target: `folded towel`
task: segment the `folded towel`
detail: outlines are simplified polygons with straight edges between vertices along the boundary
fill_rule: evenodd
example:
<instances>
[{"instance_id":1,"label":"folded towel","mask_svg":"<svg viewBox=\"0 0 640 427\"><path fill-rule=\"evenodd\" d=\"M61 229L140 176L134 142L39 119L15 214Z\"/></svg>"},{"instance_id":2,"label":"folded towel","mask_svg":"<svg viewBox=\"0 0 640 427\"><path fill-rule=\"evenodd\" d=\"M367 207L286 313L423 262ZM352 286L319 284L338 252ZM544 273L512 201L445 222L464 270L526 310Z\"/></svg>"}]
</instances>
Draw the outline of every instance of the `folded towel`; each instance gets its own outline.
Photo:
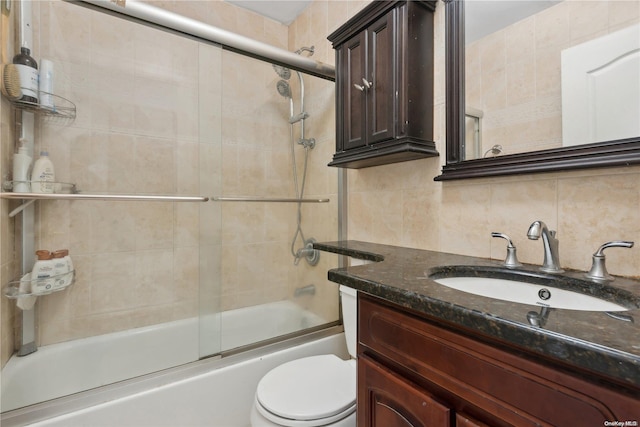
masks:
<instances>
[{"instance_id":1,"label":"folded towel","mask_svg":"<svg viewBox=\"0 0 640 427\"><path fill-rule=\"evenodd\" d=\"M26 295L17 297L17 305L20 309L25 310L30 310L34 307L37 297L33 295ZM31 273L27 273L21 278L19 288L19 295L27 294L31 294Z\"/></svg>"}]
</instances>

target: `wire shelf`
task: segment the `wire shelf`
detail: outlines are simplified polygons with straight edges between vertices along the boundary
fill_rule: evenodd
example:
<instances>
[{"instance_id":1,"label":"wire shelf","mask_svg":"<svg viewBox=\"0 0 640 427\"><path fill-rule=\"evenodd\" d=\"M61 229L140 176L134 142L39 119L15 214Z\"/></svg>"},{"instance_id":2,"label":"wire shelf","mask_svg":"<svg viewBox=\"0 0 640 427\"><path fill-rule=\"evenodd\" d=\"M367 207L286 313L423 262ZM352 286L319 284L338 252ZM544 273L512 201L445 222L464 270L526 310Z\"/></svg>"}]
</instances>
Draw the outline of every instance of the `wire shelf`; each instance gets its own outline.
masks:
<instances>
[{"instance_id":1,"label":"wire shelf","mask_svg":"<svg viewBox=\"0 0 640 427\"><path fill-rule=\"evenodd\" d=\"M55 94L40 92L40 96L44 95L51 98L51 105L45 105L38 103L16 100L10 100L13 106L19 109L33 112L48 118L49 119L64 121L73 121L76 117L76 105L71 101Z\"/></svg>"},{"instance_id":2,"label":"wire shelf","mask_svg":"<svg viewBox=\"0 0 640 427\"><path fill-rule=\"evenodd\" d=\"M64 290L70 286L75 282L75 269L69 272L49 277L32 279L29 273L20 279L9 282L3 290L4 295L10 299L16 299L26 297L46 295ZM29 292L21 291L20 287L31 289L38 289L37 291Z\"/></svg>"}]
</instances>

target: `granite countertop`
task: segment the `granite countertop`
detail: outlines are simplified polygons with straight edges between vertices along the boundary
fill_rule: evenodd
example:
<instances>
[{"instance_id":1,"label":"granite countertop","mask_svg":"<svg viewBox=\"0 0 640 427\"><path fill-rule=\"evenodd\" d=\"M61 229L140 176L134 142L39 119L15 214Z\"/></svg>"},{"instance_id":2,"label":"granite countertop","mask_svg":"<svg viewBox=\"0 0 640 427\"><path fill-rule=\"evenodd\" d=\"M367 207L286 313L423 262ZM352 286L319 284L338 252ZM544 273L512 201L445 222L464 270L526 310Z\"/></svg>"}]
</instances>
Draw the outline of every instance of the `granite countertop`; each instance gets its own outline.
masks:
<instances>
[{"instance_id":1,"label":"granite countertop","mask_svg":"<svg viewBox=\"0 0 640 427\"><path fill-rule=\"evenodd\" d=\"M640 322L640 281L619 277L607 286L585 280L583 272L569 270L561 274L567 284L581 286L581 292L600 297L625 306L630 309L619 313L624 319L616 319L602 312L556 309L550 309L544 327L533 326L527 319L527 313L534 311L541 312L539 307L479 296L443 286L428 277L433 274L444 276L456 266L465 266L466 273L500 277L507 270L501 266L501 260L494 260L356 241L314 243L314 249L371 261L367 264L330 270L327 276L330 280L424 314L453 326L461 327L468 333L474 333L519 349L581 372L588 371L605 378L636 393L640 393L640 325L635 322ZM516 270L554 277L540 272L537 265L524 265Z\"/></svg>"}]
</instances>

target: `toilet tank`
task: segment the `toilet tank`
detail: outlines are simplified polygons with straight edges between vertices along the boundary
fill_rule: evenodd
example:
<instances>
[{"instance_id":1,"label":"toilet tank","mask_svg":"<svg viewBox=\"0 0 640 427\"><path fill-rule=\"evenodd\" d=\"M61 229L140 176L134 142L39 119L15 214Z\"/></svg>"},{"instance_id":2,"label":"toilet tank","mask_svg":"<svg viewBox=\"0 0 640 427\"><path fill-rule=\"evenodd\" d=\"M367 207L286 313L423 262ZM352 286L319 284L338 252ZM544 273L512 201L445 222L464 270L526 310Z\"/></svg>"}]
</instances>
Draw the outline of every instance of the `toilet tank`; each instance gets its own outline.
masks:
<instances>
[{"instance_id":1,"label":"toilet tank","mask_svg":"<svg viewBox=\"0 0 640 427\"><path fill-rule=\"evenodd\" d=\"M344 286L340 286L340 291L344 329L347 347L349 353L354 359L356 356L357 326L357 292L355 289Z\"/></svg>"}]
</instances>

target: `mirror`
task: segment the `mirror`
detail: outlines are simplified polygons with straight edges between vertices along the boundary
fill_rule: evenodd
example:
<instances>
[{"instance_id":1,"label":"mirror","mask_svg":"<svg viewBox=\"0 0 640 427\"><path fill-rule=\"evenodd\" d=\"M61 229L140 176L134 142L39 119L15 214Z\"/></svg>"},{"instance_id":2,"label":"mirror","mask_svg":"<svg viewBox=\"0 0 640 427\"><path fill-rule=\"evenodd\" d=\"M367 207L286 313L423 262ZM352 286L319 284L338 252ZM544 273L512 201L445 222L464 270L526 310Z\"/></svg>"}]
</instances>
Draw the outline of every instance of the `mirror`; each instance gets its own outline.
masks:
<instances>
[{"instance_id":1,"label":"mirror","mask_svg":"<svg viewBox=\"0 0 640 427\"><path fill-rule=\"evenodd\" d=\"M447 143L446 164L437 180L455 179L636 164L640 163L640 42L640 10L637 2L609 0L551 1L523 1L445 0L446 13Z\"/></svg>"}]
</instances>

